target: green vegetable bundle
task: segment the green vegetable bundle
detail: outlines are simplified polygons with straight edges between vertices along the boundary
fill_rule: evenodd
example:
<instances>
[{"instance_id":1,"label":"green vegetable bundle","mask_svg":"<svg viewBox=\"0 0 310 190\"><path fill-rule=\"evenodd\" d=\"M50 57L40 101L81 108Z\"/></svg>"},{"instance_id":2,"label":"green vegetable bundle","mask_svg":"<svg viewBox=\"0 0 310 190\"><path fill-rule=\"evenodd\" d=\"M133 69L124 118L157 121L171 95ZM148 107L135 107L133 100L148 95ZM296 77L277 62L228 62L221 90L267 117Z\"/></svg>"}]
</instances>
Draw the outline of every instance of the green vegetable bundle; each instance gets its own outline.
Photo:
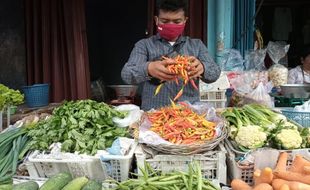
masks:
<instances>
[{"instance_id":1,"label":"green vegetable bundle","mask_svg":"<svg viewBox=\"0 0 310 190\"><path fill-rule=\"evenodd\" d=\"M112 120L113 117L118 117L123 118L128 113L123 113L115 110L107 104L98 102L91 100L81 100L79 101L74 101L66 102L54 110L51 117L45 121L41 121L34 127L30 128L28 134L32 138L30 145L32 149L43 150L47 150L52 143L58 142L62 143L62 151L67 152L78 152L93 155L99 150L103 150L111 146L113 141L118 137L128 136L128 130L125 128L120 128L115 125Z\"/></svg>"},{"instance_id":2,"label":"green vegetable bundle","mask_svg":"<svg viewBox=\"0 0 310 190\"><path fill-rule=\"evenodd\" d=\"M24 95L19 92L21 91L17 90L14 90L9 88L2 84L0 84L0 111L3 110L4 107L10 105L18 105L23 103L24 99Z\"/></svg>"},{"instance_id":3,"label":"green vegetable bundle","mask_svg":"<svg viewBox=\"0 0 310 190\"><path fill-rule=\"evenodd\" d=\"M131 179L121 182L111 181L117 184L116 190L127 190L131 189L148 190L156 189L161 190L175 189L198 190L218 190L219 188L214 185L207 179L203 178L200 165L196 162L190 163L189 166L188 172L177 171L164 174L157 172L145 161L145 168L140 168L140 169L144 176L138 176L138 179Z\"/></svg>"},{"instance_id":4,"label":"green vegetable bundle","mask_svg":"<svg viewBox=\"0 0 310 190\"><path fill-rule=\"evenodd\" d=\"M26 150L28 139L23 129L18 128L16 129L8 130L8 131L1 133L0 134L0 184L4 184L12 182L12 178L16 171L18 160L22 159L24 154L27 150Z\"/></svg>"}]
</instances>

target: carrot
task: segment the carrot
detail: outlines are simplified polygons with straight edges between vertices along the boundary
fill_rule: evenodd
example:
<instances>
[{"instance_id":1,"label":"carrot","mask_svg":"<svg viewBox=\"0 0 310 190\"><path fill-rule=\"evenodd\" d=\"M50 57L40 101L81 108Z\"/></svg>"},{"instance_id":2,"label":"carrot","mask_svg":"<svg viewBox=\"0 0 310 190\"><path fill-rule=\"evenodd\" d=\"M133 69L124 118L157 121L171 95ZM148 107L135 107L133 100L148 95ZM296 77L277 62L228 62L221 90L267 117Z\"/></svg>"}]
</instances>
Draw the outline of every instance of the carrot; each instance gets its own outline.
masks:
<instances>
[{"instance_id":1,"label":"carrot","mask_svg":"<svg viewBox=\"0 0 310 190\"><path fill-rule=\"evenodd\" d=\"M293 161L290 169L288 170L292 172L305 173L304 168L304 166L310 166L310 161L309 161L305 159L300 155L296 155Z\"/></svg>"},{"instance_id":2,"label":"carrot","mask_svg":"<svg viewBox=\"0 0 310 190\"><path fill-rule=\"evenodd\" d=\"M247 184L247 183L240 179L233 179L231 183L232 190L252 190L252 187Z\"/></svg>"},{"instance_id":3,"label":"carrot","mask_svg":"<svg viewBox=\"0 0 310 190\"><path fill-rule=\"evenodd\" d=\"M310 175L307 175L295 172L287 171L274 171L274 175L278 178L285 180L292 181L301 182L306 184L310 184Z\"/></svg>"},{"instance_id":4,"label":"carrot","mask_svg":"<svg viewBox=\"0 0 310 190\"><path fill-rule=\"evenodd\" d=\"M285 183L288 187L289 185L289 190L310 190L310 185L299 182L293 181L289 181L281 179L274 179L272 183L272 188L273 186L274 190L282 190L280 189Z\"/></svg>"},{"instance_id":5,"label":"carrot","mask_svg":"<svg viewBox=\"0 0 310 190\"><path fill-rule=\"evenodd\" d=\"M273 173L271 168L267 167L265 168L261 171L260 170L256 170L253 175L254 175L255 186L260 184L263 183L271 184L273 177Z\"/></svg>"},{"instance_id":6,"label":"carrot","mask_svg":"<svg viewBox=\"0 0 310 190\"><path fill-rule=\"evenodd\" d=\"M253 189L254 190L273 190L272 186L270 184L266 183L260 183L260 184L255 186Z\"/></svg>"},{"instance_id":7,"label":"carrot","mask_svg":"<svg viewBox=\"0 0 310 190\"><path fill-rule=\"evenodd\" d=\"M286 152L281 152L279 155L278 160L276 165L275 170L280 171L285 171L286 169L287 163L288 153Z\"/></svg>"},{"instance_id":8,"label":"carrot","mask_svg":"<svg viewBox=\"0 0 310 190\"><path fill-rule=\"evenodd\" d=\"M282 184L279 190L290 190L289 186L287 184L283 184L283 186Z\"/></svg>"}]
</instances>

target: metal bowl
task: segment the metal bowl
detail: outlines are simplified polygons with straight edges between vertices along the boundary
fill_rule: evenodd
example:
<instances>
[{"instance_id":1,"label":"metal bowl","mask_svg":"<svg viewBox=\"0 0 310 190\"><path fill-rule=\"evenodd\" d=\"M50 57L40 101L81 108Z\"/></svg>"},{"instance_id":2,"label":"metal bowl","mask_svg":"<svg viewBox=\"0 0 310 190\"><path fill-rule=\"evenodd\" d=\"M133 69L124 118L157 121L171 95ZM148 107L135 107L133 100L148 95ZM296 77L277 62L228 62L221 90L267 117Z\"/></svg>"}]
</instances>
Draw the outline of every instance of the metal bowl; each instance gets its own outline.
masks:
<instances>
[{"instance_id":1,"label":"metal bowl","mask_svg":"<svg viewBox=\"0 0 310 190\"><path fill-rule=\"evenodd\" d=\"M109 85L107 86L115 90L116 96L119 97L134 97L136 94L138 86L136 85Z\"/></svg>"},{"instance_id":2,"label":"metal bowl","mask_svg":"<svg viewBox=\"0 0 310 190\"><path fill-rule=\"evenodd\" d=\"M285 97L290 98L309 98L310 96L310 84L285 84L287 85L282 85L280 86L281 90L281 94Z\"/></svg>"}]
</instances>

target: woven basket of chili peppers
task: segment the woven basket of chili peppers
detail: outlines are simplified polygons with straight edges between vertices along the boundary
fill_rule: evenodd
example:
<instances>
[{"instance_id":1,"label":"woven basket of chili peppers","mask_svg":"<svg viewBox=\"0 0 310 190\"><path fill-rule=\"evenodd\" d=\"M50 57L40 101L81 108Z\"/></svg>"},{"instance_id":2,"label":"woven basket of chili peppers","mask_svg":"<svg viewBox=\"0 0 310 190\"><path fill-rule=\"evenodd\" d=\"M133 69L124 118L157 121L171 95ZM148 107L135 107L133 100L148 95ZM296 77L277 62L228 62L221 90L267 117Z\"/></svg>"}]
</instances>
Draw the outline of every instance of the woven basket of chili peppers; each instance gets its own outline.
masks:
<instances>
[{"instance_id":1,"label":"woven basket of chili peppers","mask_svg":"<svg viewBox=\"0 0 310 190\"><path fill-rule=\"evenodd\" d=\"M222 141L227 137L227 126L225 120L217 117L212 121L206 120L206 114L197 114L189 105L182 103L180 103L160 108L160 109L148 112L144 115L139 127L136 126L133 133L135 138L139 138L139 142L143 143L147 146L161 153L166 154L187 155L196 154L212 150ZM144 141L140 141L140 136L137 130L141 130L143 127L143 132L146 129L159 136L161 142L166 142L164 143L156 143Z\"/></svg>"}]
</instances>

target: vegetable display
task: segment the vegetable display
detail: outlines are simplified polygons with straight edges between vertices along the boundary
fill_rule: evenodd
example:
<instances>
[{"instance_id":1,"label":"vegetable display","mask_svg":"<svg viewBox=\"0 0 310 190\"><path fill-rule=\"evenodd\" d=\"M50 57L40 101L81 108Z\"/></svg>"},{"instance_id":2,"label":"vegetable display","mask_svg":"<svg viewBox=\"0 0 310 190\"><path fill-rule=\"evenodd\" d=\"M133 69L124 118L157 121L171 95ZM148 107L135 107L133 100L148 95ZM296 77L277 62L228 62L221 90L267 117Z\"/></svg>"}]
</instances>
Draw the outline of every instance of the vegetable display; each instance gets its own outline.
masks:
<instances>
[{"instance_id":1,"label":"vegetable display","mask_svg":"<svg viewBox=\"0 0 310 190\"><path fill-rule=\"evenodd\" d=\"M288 166L288 152L281 152L279 155L278 160L273 171L270 167L266 167L262 170L258 169L255 170L253 176L254 182L254 186L252 187L243 181L239 179L233 179L231 183L232 190L292 190L310 190L310 174L308 168L310 165L310 161L307 160L300 155L296 154L291 165L292 166Z\"/></svg>"},{"instance_id":2,"label":"vegetable display","mask_svg":"<svg viewBox=\"0 0 310 190\"><path fill-rule=\"evenodd\" d=\"M173 101L175 101L181 97L183 93L184 87L186 85L190 82L193 88L197 90L198 90L198 88L194 80L189 78L188 74L188 70L189 72L191 68L191 63L188 57L186 56L179 55L174 58L171 58L163 57L163 59L169 59L175 62L173 63L175 64L169 64L167 67L168 70L172 73L177 75L178 77L175 78L175 82L178 86L179 84L179 78L181 78L183 84L181 88L177 94L174 98ZM164 84L165 83L162 83L157 86L157 87L154 94L157 95Z\"/></svg>"},{"instance_id":3,"label":"vegetable display","mask_svg":"<svg viewBox=\"0 0 310 190\"><path fill-rule=\"evenodd\" d=\"M246 151L250 149L254 149L266 146L270 146L279 149L291 149L306 148L310 146L309 139L310 130L300 128L293 123L287 120L285 116L279 113L274 112L265 106L256 104L251 104L243 106L242 108L227 108L223 113L222 111L222 116L229 122L230 126L230 138L235 141L240 149Z\"/></svg>"},{"instance_id":4,"label":"vegetable display","mask_svg":"<svg viewBox=\"0 0 310 190\"><path fill-rule=\"evenodd\" d=\"M17 128L0 133L0 184L2 184L11 183L13 175L15 175L16 170L18 162L23 156L26 150L28 139L26 135L25 134L25 130Z\"/></svg>"},{"instance_id":5,"label":"vegetable display","mask_svg":"<svg viewBox=\"0 0 310 190\"><path fill-rule=\"evenodd\" d=\"M101 103L91 100L81 100L79 101L74 101L66 102L59 107L54 109L52 116L46 120L38 122L36 126L29 128L28 134L31 138L30 145L32 149L41 150L47 150L51 144L58 142L62 143L62 151L67 152L75 152L84 153L92 155L96 154L97 150L103 150L111 146L114 140L118 137L127 136L129 131L125 128L116 127L111 118L116 117L124 118L127 113L117 111L105 103Z\"/></svg>"},{"instance_id":6,"label":"vegetable display","mask_svg":"<svg viewBox=\"0 0 310 190\"><path fill-rule=\"evenodd\" d=\"M24 95L20 93L20 91L19 90L15 90L11 89L6 86L2 84L0 84L0 111L3 110L4 107L10 105L18 105L23 103L24 99Z\"/></svg>"},{"instance_id":7,"label":"vegetable display","mask_svg":"<svg viewBox=\"0 0 310 190\"><path fill-rule=\"evenodd\" d=\"M172 104L172 106L163 107L153 112L148 112L148 118L151 123L151 130L158 134L164 139L172 143L177 144L200 144L215 137L215 131L216 123L205 120L205 115L199 115L196 113L184 103L179 104Z\"/></svg>"},{"instance_id":8,"label":"vegetable display","mask_svg":"<svg viewBox=\"0 0 310 190\"><path fill-rule=\"evenodd\" d=\"M125 190L132 189L147 190L156 189L160 190L173 189L199 190L218 190L219 188L212 184L209 180L202 177L200 165L196 162L192 162L194 163L189 163L189 167L188 172L177 171L164 174L160 173L156 171L147 163L145 163L145 167L139 169L143 172L143 176L138 176L138 179L131 179L121 182L113 181L111 182L118 185L114 190Z\"/></svg>"}]
</instances>

